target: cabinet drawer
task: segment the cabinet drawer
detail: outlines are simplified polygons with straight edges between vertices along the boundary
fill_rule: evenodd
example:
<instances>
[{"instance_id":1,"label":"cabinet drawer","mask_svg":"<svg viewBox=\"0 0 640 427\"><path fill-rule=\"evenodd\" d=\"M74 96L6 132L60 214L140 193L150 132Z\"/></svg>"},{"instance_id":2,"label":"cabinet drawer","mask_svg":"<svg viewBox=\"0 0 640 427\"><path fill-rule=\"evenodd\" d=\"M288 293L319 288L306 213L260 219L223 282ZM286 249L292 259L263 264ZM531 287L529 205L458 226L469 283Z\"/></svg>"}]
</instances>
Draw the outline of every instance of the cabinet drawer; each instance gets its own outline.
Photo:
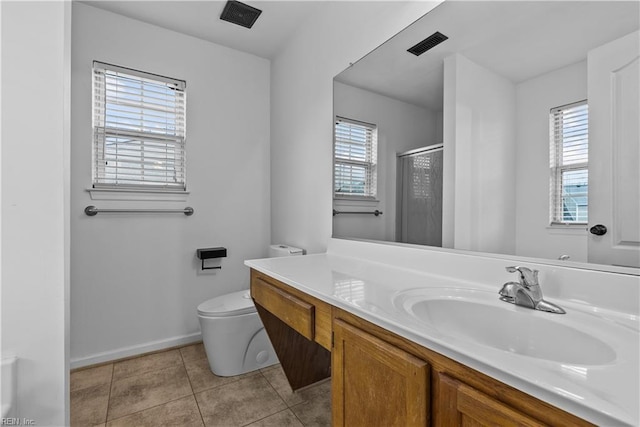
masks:
<instances>
[{"instance_id":1,"label":"cabinet drawer","mask_svg":"<svg viewBox=\"0 0 640 427\"><path fill-rule=\"evenodd\" d=\"M251 294L255 302L276 316L289 326L306 338L313 341L315 337L315 307L311 304L306 302L287 292L272 285L258 276L251 283Z\"/></svg>"},{"instance_id":2,"label":"cabinet drawer","mask_svg":"<svg viewBox=\"0 0 640 427\"><path fill-rule=\"evenodd\" d=\"M258 288L264 288L266 284L268 287L266 292L270 295L282 298L282 295L274 292L268 292L274 289L296 300L295 301L311 306L313 310L310 320L312 333L304 332L282 318L287 325L293 328L307 338L312 340L319 344L327 350L331 351L331 330L332 306L316 298L262 273L252 269L251 272L251 283L252 295L255 301L273 314L280 318L281 312L276 313L264 305L269 303L264 301L264 295L255 295L261 292ZM306 309L300 311L307 312ZM305 326L304 331L308 331ZM298 307L300 306L294 303Z\"/></svg>"}]
</instances>

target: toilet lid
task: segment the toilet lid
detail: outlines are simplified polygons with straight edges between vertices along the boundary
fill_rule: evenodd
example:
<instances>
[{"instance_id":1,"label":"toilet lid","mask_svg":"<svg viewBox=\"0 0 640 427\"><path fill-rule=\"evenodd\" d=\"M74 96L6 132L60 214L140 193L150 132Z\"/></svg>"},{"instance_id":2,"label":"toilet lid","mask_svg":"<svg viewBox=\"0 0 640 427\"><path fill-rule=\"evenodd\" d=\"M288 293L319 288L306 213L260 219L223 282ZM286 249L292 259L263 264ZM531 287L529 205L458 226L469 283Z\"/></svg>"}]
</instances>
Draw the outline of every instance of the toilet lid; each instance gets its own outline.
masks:
<instances>
[{"instance_id":1,"label":"toilet lid","mask_svg":"<svg viewBox=\"0 0 640 427\"><path fill-rule=\"evenodd\" d=\"M197 309L199 315L209 317L224 317L252 313L256 311L255 306L251 298L248 290L239 291L227 294L208 300L200 304Z\"/></svg>"}]
</instances>

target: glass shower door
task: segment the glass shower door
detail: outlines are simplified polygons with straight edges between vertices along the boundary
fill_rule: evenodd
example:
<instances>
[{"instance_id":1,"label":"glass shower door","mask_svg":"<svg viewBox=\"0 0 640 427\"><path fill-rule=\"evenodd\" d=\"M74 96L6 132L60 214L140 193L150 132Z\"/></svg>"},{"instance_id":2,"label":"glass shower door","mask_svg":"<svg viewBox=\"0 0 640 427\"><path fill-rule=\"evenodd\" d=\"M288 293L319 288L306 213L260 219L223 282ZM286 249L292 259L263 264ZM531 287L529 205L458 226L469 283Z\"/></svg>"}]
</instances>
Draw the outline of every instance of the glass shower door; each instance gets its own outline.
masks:
<instances>
[{"instance_id":1,"label":"glass shower door","mask_svg":"<svg viewBox=\"0 0 640 427\"><path fill-rule=\"evenodd\" d=\"M397 240L401 242L442 247L442 181L443 155L442 146L438 145L412 151L398 156L398 211L397 216L399 223L397 229Z\"/></svg>"}]
</instances>

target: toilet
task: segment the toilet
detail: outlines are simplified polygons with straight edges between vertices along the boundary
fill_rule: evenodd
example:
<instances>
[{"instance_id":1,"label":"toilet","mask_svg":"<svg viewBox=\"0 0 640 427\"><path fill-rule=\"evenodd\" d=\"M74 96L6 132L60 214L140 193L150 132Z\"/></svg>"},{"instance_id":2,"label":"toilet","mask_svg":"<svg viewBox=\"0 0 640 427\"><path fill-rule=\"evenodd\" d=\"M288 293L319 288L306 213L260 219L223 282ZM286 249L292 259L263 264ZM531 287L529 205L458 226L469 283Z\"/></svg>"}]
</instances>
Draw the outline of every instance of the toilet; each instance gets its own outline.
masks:
<instances>
[{"instance_id":1,"label":"toilet","mask_svg":"<svg viewBox=\"0 0 640 427\"><path fill-rule=\"evenodd\" d=\"M235 376L269 366L279 362L257 312L248 290L243 290L223 295L206 301L200 304L197 309L205 350L211 371L218 376ZM269 257L303 255L303 250L285 245L272 245L269 250Z\"/></svg>"},{"instance_id":2,"label":"toilet","mask_svg":"<svg viewBox=\"0 0 640 427\"><path fill-rule=\"evenodd\" d=\"M278 362L275 352L261 322L248 290L244 290L223 295L206 301L199 305L197 309L205 349L211 370L215 374L219 376L235 376L274 364Z\"/></svg>"}]
</instances>

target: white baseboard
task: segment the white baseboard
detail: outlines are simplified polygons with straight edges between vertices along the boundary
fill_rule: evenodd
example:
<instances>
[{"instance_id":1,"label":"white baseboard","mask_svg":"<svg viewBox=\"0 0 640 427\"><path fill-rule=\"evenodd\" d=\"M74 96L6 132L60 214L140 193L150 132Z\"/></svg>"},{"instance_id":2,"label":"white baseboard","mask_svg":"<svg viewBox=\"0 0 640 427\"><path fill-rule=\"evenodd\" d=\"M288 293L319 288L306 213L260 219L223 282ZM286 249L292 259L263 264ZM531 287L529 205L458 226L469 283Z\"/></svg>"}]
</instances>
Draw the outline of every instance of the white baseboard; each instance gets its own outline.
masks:
<instances>
[{"instance_id":1,"label":"white baseboard","mask_svg":"<svg viewBox=\"0 0 640 427\"><path fill-rule=\"evenodd\" d=\"M71 359L70 362L70 369L75 369L87 366L94 365L147 353L178 346L186 345L203 340L200 332L191 334L147 343L118 349L111 351L104 352L89 356Z\"/></svg>"}]
</instances>

